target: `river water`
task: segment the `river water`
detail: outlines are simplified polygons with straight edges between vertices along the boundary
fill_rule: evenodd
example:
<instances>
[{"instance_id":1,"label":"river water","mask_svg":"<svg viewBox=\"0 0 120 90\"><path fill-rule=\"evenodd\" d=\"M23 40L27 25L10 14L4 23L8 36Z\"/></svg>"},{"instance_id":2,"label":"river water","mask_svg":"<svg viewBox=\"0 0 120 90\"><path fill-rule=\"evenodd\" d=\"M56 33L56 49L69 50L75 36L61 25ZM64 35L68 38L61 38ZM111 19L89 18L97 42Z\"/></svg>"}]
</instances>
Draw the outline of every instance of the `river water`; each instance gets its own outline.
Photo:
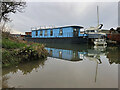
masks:
<instances>
[{"instance_id":1,"label":"river water","mask_svg":"<svg viewBox=\"0 0 120 90\"><path fill-rule=\"evenodd\" d=\"M10 87L21 88L118 88L118 65L120 62L120 48L116 46L100 47L102 46L97 47L83 44L69 44L65 45L61 44L55 45L56 44L51 44L46 46L47 51L48 49L49 55L45 60L32 61L27 63L23 63L16 66L7 68L3 68L3 87L6 88Z\"/></svg>"}]
</instances>

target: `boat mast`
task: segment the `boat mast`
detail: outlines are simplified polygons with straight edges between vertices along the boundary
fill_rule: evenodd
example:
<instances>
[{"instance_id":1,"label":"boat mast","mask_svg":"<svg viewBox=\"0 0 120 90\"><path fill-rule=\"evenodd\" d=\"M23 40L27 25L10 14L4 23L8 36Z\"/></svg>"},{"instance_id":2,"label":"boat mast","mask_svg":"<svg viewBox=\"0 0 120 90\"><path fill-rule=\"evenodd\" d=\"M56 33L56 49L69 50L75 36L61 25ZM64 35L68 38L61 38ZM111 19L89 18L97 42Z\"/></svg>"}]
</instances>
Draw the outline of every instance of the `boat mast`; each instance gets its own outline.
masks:
<instances>
[{"instance_id":1,"label":"boat mast","mask_svg":"<svg viewBox=\"0 0 120 90\"><path fill-rule=\"evenodd\" d=\"M97 5L97 14L98 24L99 26L99 7Z\"/></svg>"}]
</instances>

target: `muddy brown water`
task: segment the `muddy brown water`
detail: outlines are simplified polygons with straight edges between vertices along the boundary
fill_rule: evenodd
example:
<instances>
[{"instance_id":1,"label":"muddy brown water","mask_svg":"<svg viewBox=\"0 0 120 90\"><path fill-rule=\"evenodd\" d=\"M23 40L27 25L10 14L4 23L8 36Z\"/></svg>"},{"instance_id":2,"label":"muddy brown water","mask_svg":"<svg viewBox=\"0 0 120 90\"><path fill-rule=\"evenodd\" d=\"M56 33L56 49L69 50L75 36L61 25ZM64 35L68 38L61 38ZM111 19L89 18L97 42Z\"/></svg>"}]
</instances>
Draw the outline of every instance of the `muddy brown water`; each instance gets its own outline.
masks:
<instances>
[{"instance_id":1,"label":"muddy brown water","mask_svg":"<svg viewBox=\"0 0 120 90\"><path fill-rule=\"evenodd\" d=\"M117 88L118 86L118 65L120 62L119 57L120 59L120 48L118 47L113 46L105 47L100 47L102 46L97 47L85 45L77 45L73 44L75 45L46 45L46 49L48 50L49 54L49 56L44 60L32 61L27 63L23 63L16 66L7 68L3 68L2 75L3 73L3 87L5 88L9 87L22 88Z\"/></svg>"}]
</instances>

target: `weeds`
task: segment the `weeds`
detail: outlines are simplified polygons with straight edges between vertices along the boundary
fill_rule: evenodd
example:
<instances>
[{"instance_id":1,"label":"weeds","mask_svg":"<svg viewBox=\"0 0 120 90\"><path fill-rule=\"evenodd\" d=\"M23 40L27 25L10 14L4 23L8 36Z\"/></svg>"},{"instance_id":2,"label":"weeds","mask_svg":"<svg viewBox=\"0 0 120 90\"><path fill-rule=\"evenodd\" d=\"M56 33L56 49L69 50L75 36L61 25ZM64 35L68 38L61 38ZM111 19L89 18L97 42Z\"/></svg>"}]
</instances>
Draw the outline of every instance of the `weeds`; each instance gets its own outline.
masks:
<instances>
[{"instance_id":1,"label":"weeds","mask_svg":"<svg viewBox=\"0 0 120 90\"><path fill-rule=\"evenodd\" d=\"M5 34L7 33L3 33L2 42L2 50L1 49L0 51L2 51L2 62L2 66L5 67L18 64L19 63L27 61L36 60L45 59L47 57L48 53L46 49L45 49L43 44L36 43L23 41L21 39L21 41L15 38L11 37L7 35Z\"/></svg>"},{"instance_id":2,"label":"weeds","mask_svg":"<svg viewBox=\"0 0 120 90\"><path fill-rule=\"evenodd\" d=\"M15 65L19 63L27 61L36 60L42 59L47 57L48 53L46 49L45 49L43 44L34 43L30 44L29 42L28 46L26 43L19 42L15 42L7 38L4 38L2 44L2 61L3 67L9 66L11 65Z\"/></svg>"}]
</instances>

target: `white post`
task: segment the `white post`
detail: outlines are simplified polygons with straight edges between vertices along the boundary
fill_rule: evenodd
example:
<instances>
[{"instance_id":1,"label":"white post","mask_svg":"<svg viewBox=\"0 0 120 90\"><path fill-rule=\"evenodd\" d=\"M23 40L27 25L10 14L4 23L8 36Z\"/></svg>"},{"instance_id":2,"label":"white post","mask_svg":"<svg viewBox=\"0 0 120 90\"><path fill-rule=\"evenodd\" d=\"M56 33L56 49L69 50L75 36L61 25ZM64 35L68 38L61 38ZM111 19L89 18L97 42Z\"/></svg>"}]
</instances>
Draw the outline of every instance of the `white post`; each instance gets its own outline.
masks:
<instances>
[{"instance_id":1,"label":"white post","mask_svg":"<svg viewBox=\"0 0 120 90\"><path fill-rule=\"evenodd\" d=\"M97 14L98 24L99 26L99 7L97 5Z\"/></svg>"}]
</instances>

